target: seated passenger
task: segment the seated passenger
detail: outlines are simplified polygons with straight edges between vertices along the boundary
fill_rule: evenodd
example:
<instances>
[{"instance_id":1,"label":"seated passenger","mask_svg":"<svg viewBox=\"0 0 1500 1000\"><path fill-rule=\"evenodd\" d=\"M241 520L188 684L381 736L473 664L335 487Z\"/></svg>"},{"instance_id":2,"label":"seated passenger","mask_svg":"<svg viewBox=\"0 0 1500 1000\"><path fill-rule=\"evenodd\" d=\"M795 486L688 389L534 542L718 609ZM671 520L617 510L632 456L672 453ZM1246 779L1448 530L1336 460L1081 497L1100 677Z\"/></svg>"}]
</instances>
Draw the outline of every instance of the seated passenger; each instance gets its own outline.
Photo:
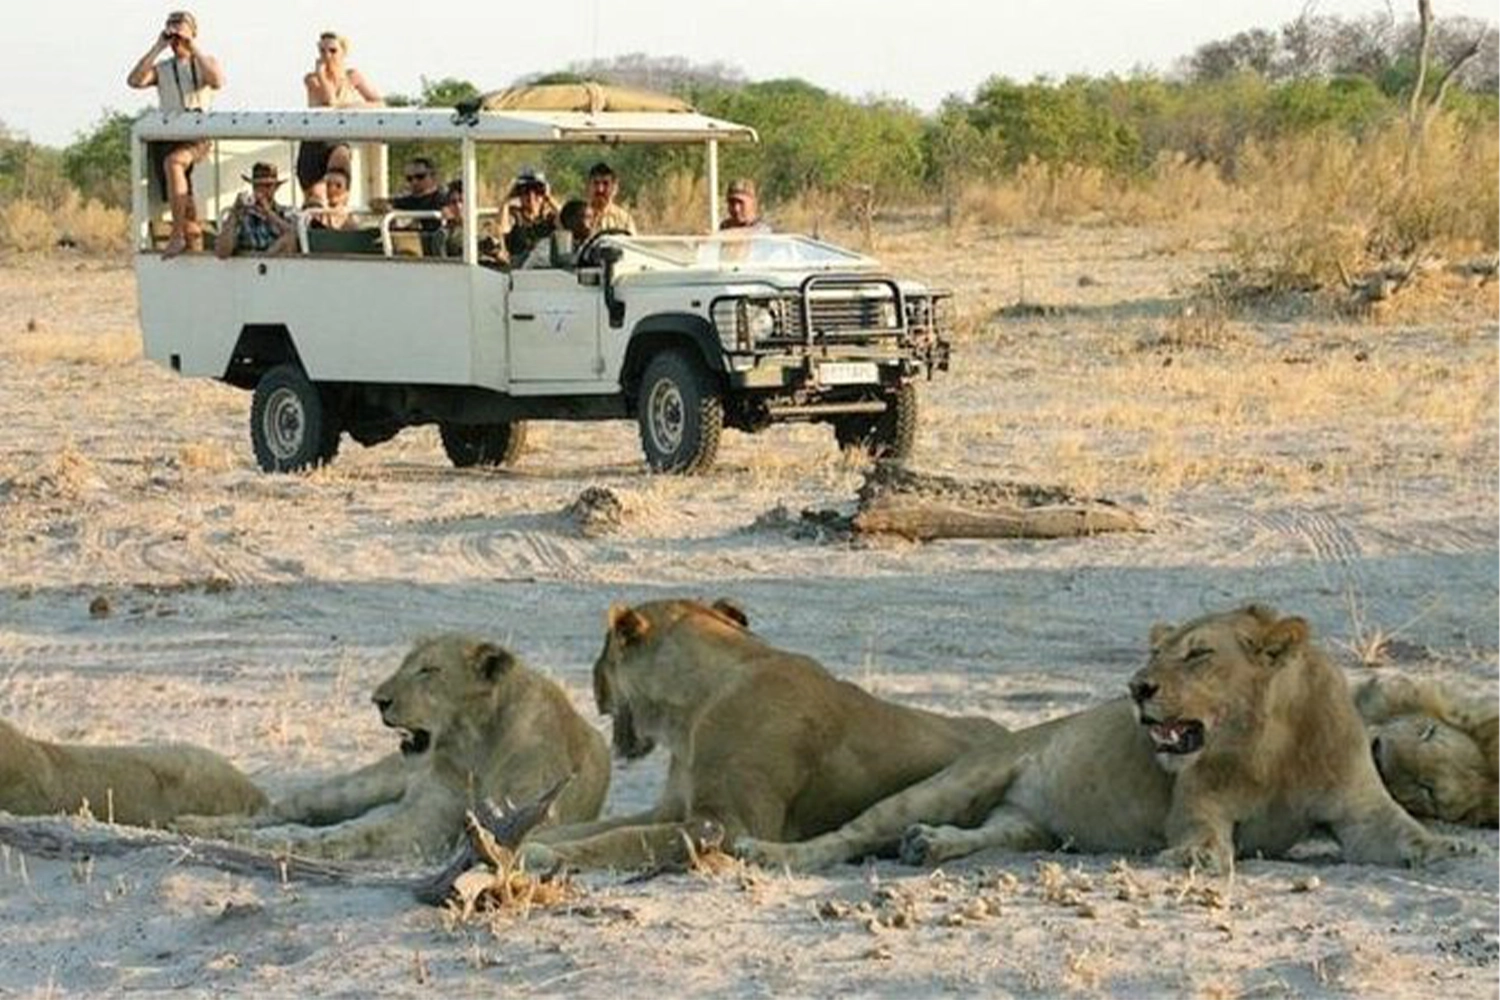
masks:
<instances>
[{"instance_id":1,"label":"seated passenger","mask_svg":"<svg viewBox=\"0 0 1500 1000\"><path fill-rule=\"evenodd\" d=\"M256 162L250 175L241 178L252 185L252 192L238 196L216 238L215 253L219 258L227 258L238 253L279 254L294 252L297 247L297 232L290 209L276 202L275 193L285 179L279 177L277 167L268 162Z\"/></svg>"},{"instance_id":2,"label":"seated passenger","mask_svg":"<svg viewBox=\"0 0 1500 1000\"><path fill-rule=\"evenodd\" d=\"M502 259L520 265L538 244L546 242L558 224L559 207L549 188L545 175L528 167L521 170L509 191L506 202L502 207L499 227L503 244Z\"/></svg>"},{"instance_id":3,"label":"seated passenger","mask_svg":"<svg viewBox=\"0 0 1500 1000\"><path fill-rule=\"evenodd\" d=\"M394 209L405 211L441 211L448 200L432 160L424 156L416 156L408 161L404 175L408 192L393 199L391 204ZM439 218L425 218L404 224L403 228L419 228L426 232L435 232L443 226Z\"/></svg>"},{"instance_id":4,"label":"seated passenger","mask_svg":"<svg viewBox=\"0 0 1500 1000\"><path fill-rule=\"evenodd\" d=\"M618 231L632 234L636 232L634 221L629 211L614 201L618 190L618 182L614 171L607 163L598 162L590 170L588 176L589 203L592 209L593 217L590 229L590 235L603 231Z\"/></svg>"},{"instance_id":5,"label":"seated passenger","mask_svg":"<svg viewBox=\"0 0 1500 1000\"><path fill-rule=\"evenodd\" d=\"M760 216L754 182L748 178L738 178L727 187L726 198L727 215L719 224L720 231L746 234L771 232L771 226Z\"/></svg>"},{"instance_id":6,"label":"seated passenger","mask_svg":"<svg viewBox=\"0 0 1500 1000\"><path fill-rule=\"evenodd\" d=\"M562 208L559 214L559 227L571 234L575 248L587 239L593 230L594 220L593 209L589 202L582 199L570 199Z\"/></svg>"},{"instance_id":7,"label":"seated passenger","mask_svg":"<svg viewBox=\"0 0 1500 1000\"><path fill-rule=\"evenodd\" d=\"M320 202L311 199L304 207L309 219L308 229L350 230L360 228L349 207L349 175L344 171L336 167L329 169L323 178L321 185L326 201Z\"/></svg>"},{"instance_id":8,"label":"seated passenger","mask_svg":"<svg viewBox=\"0 0 1500 1000\"><path fill-rule=\"evenodd\" d=\"M448 184L445 195L446 200L442 209L443 244L444 256L458 258L463 256L464 233L463 229L464 195L463 181L456 178ZM491 233L491 223L482 220L477 247L479 263L488 266L500 265L500 244Z\"/></svg>"}]
</instances>

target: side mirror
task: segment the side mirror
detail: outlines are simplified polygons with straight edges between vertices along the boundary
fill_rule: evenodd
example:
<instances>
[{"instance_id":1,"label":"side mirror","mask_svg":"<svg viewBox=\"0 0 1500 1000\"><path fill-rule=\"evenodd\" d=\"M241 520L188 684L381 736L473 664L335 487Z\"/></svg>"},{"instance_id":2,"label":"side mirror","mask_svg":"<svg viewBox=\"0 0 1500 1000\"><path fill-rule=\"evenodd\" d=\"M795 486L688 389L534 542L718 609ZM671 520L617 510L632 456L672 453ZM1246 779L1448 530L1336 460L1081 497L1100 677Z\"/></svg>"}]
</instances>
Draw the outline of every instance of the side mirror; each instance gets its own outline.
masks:
<instances>
[{"instance_id":1,"label":"side mirror","mask_svg":"<svg viewBox=\"0 0 1500 1000\"><path fill-rule=\"evenodd\" d=\"M616 294L614 279L614 269L623 257L623 250L617 246L605 245L598 250L598 256L603 265L603 284L604 298L610 327L617 329L623 325L625 314L625 304Z\"/></svg>"}]
</instances>

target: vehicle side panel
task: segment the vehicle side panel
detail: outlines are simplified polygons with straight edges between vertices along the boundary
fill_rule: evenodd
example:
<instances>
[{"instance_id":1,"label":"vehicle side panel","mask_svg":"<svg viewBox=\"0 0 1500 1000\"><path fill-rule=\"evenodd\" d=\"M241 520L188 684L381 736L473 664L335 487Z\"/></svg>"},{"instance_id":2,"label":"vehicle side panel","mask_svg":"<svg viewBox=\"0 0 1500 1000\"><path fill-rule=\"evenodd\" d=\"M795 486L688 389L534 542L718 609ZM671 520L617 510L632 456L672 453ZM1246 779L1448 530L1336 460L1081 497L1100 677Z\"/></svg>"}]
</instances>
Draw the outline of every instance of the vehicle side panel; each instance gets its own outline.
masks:
<instances>
[{"instance_id":1,"label":"vehicle side panel","mask_svg":"<svg viewBox=\"0 0 1500 1000\"><path fill-rule=\"evenodd\" d=\"M228 260L186 255L166 261L140 254L137 264L147 356L164 362L179 354L183 375L223 376L242 327L252 324L286 327L309 376L316 381L375 382L475 385L502 389L504 374L504 277L455 263L382 258L238 257Z\"/></svg>"}]
</instances>

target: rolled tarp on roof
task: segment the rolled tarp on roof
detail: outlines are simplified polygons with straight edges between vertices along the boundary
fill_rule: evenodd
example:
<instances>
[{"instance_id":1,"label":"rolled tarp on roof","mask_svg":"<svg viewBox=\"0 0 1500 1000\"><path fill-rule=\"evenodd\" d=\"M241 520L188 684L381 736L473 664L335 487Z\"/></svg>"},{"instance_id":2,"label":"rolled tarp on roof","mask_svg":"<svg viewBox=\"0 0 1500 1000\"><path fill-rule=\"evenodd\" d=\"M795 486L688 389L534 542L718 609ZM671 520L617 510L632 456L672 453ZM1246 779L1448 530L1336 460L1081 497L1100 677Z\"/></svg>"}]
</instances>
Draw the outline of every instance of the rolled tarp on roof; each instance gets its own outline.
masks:
<instances>
[{"instance_id":1,"label":"rolled tarp on roof","mask_svg":"<svg viewBox=\"0 0 1500 1000\"><path fill-rule=\"evenodd\" d=\"M486 93L481 99L481 109L487 111L537 111L598 113L603 112L629 112L690 113L695 110L690 104L674 96L638 89L607 85L592 81L575 83L527 85Z\"/></svg>"}]
</instances>

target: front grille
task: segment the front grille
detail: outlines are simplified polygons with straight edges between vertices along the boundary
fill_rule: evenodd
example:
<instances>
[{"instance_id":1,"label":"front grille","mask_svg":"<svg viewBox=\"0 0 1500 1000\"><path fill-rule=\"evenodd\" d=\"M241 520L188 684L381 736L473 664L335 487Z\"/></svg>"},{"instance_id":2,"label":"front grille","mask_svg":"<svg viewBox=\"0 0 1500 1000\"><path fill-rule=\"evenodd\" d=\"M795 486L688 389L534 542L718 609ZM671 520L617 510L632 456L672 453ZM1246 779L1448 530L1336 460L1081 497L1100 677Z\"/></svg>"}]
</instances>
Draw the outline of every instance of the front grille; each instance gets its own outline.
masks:
<instances>
[{"instance_id":1,"label":"front grille","mask_svg":"<svg viewBox=\"0 0 1500 1000\"><path fill-rule=\"evenodd\" d=\"M891 282L874 281L866 283L844 283L832 288L810 288L801 296L780 300L777 304L779 311L778 335L773 342L784 343L859 341L877 337L897 337L905 329L897 313L895 290ZM811 315L812 337L807 336L806 321L807 312ZM806 314L803 307L804 298L807 303Z\"/></svg>"}]
</instances>

